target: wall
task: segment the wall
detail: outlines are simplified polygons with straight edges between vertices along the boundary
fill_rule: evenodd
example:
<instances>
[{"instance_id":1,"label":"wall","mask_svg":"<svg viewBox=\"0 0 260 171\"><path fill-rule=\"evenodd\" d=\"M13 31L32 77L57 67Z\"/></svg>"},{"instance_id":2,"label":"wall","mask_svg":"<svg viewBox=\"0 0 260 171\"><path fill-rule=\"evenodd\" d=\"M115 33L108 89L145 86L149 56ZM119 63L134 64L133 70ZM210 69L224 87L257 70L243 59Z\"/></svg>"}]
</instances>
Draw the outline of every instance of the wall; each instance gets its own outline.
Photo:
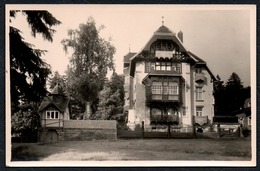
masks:
<instances>
[{"instance_id":1,"label":"wall","mask_svg":"<svg viewBox=\"0 0 260 171\"><path fill-rule=\"evenodd\" d=\"M64 127L59 129L60 128L54 129L58 132L59 141L80 141L98 139L105 139L116 140L117 138L117 122L114 120L64 120ZM43 142L47 142L45 138L49 129L47 128L42 128L39 135L39 141Z\"/></svg>"},{"instance_id":2,"label":"wall","mask_svg":"<svg viewBox=\"0 0 260 171\"><path fill-rule=\"evenodd\" d=\"M148 107L146 107L146 99L145 90L145 86L142 82L144 78L147 74L144 70L145 69L144 62L139 61L141 62L136 63L136 68L134 80L135 92L135 110L136 120L136 124L141 124L143 120L145 124L150 124L150 111Z\"/></svg>"},{"instance_id":3,"label":"wall","mask_svg":"<svg viewBox=\"0 0 260 171\"><path fill-rule=\"evenodd\" d=\"M187 126L192 125L192 108L191 103L192 105L191 90L191 85L192 87L191 80L191 75L190 64L186 63L182 63L182 77L184 78L185 82L185 84L183 90L184 95L183 98L183 107L186 107L186 116L181 118L184 126L187 125Z\"/></svg>"},{"instance_id":4,"label":"wall","mask_svg":"<svg viewBox=\"0 0 260 171\"><path fill-rule=\"evenodd\" d=\"M194 108L194 115L196 115L196 106L203 106L203 111L202 116L208 116L209 123L212 123L212 121L214 114L214 110L213 105L214 101L213 96L213 82L211 82L211 77L209 73L204 69L203 68L202 72L206 78L205 84L204 82L202 87L203 93L203 101L196 101L196 93L194 90L194 101L195 99ZM199 85L199 84L194 81L194 89L195 91L195 87Z\"/></svg>"}]
</instances>

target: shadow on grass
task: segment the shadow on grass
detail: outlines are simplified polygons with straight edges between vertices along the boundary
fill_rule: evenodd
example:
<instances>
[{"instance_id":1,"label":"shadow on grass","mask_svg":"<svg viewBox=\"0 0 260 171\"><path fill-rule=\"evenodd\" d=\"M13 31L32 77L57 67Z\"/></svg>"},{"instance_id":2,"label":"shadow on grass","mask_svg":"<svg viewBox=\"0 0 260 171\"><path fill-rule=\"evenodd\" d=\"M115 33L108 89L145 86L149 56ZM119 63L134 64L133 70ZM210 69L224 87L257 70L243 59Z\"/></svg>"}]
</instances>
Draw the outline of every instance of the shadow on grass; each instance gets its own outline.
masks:
<instances>
[{"instance_id":1,"label":"shadow on grass","mask_svg":"<svg viewBox=\"0 0 260 171\"><path fill-rule=\"evenodd\" d=\"M40 157L36 152L34 149L34 148L27 146L17 146L19 147L12 148L12 156L11 160L14 161L38 161Z\"/></svg>"}]
</instances>

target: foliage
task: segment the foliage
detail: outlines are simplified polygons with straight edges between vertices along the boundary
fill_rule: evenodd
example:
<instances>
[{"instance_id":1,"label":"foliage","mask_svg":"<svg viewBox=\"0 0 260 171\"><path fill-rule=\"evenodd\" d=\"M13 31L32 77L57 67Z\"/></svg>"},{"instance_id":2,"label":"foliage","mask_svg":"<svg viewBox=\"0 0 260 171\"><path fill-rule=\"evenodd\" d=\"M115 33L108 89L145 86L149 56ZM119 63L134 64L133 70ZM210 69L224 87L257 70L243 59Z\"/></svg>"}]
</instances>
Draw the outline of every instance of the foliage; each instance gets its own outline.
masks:
<instances>
[{"instance_id":1,"label":"foliage","mask_svg":"<svg viewBox=\"0 0 260 171\"><path fill-rule=\"evenodd\" d=\"M64 90L66 87L66 77L63 75L61 75L57 72L59 71L55 71L53 76L50 78L49 79L49 83L50 89L53 89L58 83Z\"/></svg>"},{"instance_id":2,"label":"foliage","mask_svg":"<svg viewBox=\"0 0 260 171\"><path fill-rule=\"evenodd\" d=\"M103 89L99 94L99 100L97 112L96 117L96 119L104 119L111 120L111 119L123 122L125 119L123 115L124 95L123 80L124 82L123 77L122 75L118 75L114 73L111 78L111 80L107 83L105 85Z\"/></svg>"},{"instance_id":3,"label":"foliage","mask_svg":"<svg viewBox=\"0 0 260 171\"><path fill-rule=\"evenodd\" d=\"M28 136L37 129L40 125L40 118L38 113L34 111L35 107L36 107L35 104L31 103L28 103L20 107L20 110L14 113L11 117L11 121L12 135L17 136Z\"/></svg>"},{"instance_id":4,"label":"foliage","mask_svg":"<svg viewBox=\"0 0 260 171\"><path fill-rule=\"evenodd\" d=\"M10 39L10 64L11 86L11 98L12 104L18 106L19 100L24 99L31 101L39 101L41 96L44 96L46 93L46 80L49 74L51 73L50 66L43 60L41 58L47 51L34 48L34 45L24 41L24 39L20 30L11 26L10 27L9 37ZM45 40L52 42L52 38L55 31L50 27L57 25L61 23L47 11L28 11L10 11L11 22L15 17L18 12L20 12L25 15L29 26L31 30L32 36L36 37L37 34L41 34Z\"/></svg>"},{"instance_id":5,"label":"foliage","mask_svg":"<svg viewBox=\"0 0 260 171\"><path fill-rule=\"evenodd\" d=\"M101 38L99 34L103 27L99 29L96 28L96 24L93 18L90 17L85 24L80 24L78 29L68 31L69 38L61 40L65 51L67 53L72 52L70 56L70 65L68 66L67 73L68 80L67 84L69 93L76 99L81 102L87 104L88 101L92 103L97 100L98 93L102 89L105 82L108 69L114 70L114 65L113 56L115 52L115 47L108 41L102 38Z\"/></svg>"},{"instance_id":6,"label":"foliage","mask_svg":"<svg viewBox=\"0 0 260 171\"><path fill-rule=\"evenodd\" d=\"M215 87L216 87L214 95L215 99L215 105L216 115L235 115L242 111L244 107L243 104L244 106L245 99L250 97L250 87L243 87L243 85L240 78L236 73L232 73L228 80L227 80L226 84L223 85L223 81L220 80L220 77L218 77L218 81L216 82Z\"/></svg>"}]
</instances>

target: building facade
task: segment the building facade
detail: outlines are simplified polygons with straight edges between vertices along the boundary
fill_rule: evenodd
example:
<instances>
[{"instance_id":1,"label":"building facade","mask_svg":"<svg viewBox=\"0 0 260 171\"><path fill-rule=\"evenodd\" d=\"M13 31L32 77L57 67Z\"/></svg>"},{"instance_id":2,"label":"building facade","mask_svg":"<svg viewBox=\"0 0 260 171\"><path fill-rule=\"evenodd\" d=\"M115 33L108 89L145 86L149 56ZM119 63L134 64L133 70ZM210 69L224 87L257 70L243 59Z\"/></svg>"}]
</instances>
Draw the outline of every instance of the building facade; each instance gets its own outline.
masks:
<instances>
[{"instance_id":1,"label":"building facade","mask_svg":"<svg viewBox=\"0 0 260 171\"><path fill-rule=\"evenodd\" d=\"M212 123L214 112L213 84L216 79L207 66L205 61L186 49L183 44L183 34L181 31L177 34L170 30L166 26L162 25L159 29L155 31L151 38L141 51L137 53L129 53L124 57L125 95L125 104L124 108L127 113L128 111L128 124L131 129L143 122L146 128L152 125L172 125L180 128L192 126L196 123L200 125Z\"/></svg>"}]
</instances>

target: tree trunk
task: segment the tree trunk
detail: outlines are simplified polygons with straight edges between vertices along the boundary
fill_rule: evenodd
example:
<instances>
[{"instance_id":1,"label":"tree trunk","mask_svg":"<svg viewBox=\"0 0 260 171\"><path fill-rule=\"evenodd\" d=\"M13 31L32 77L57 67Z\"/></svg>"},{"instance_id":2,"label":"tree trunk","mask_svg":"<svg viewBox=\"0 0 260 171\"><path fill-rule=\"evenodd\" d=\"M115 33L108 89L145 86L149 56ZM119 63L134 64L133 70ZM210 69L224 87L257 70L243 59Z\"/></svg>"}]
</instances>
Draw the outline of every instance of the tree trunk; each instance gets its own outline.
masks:
<instances>
[{"instance_id":1,"label":"tree trunk","mask_svg":"<svg viewBox=\"0 0 260 171\"><path fill-rule=\"evenodd\" d=\"M85 102L85 107L84 120L89 120L91 115L90 102Z\"/></svg>"}]
</instances>

